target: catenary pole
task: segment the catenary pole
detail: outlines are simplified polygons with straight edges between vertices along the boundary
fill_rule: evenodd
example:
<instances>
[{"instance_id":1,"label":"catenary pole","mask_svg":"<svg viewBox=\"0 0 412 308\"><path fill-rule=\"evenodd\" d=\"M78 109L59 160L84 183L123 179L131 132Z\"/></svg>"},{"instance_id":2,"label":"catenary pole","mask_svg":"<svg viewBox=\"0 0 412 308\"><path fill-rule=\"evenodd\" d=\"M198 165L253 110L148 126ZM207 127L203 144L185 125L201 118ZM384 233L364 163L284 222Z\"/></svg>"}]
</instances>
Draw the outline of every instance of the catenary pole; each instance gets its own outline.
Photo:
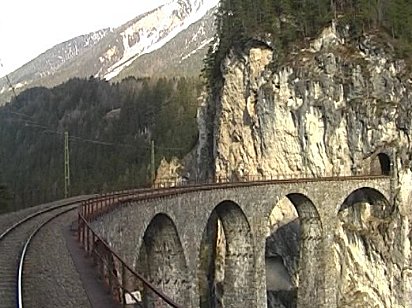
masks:
<instances>
[{"instance_id":1,"label":"catenary pole","mask_svg":"<svg viewBox=\"0 0 412 308\"><path fill-rule=\"evenodd\" d=\"M152 184L154 184L155 178L155 153L154 140L151 140L151 178Z\"/></svg>"},{"instance_id":2,"label":"catenary pole","mask_svg":"<svg viewBox=\"0 0 412 308\"><path fill-rule=\"evenodd\" d=\"M64 193L64 197L67 198L68 198L70 189L70 172L69 153L69 135L67 131L65 131L64 136L64 174L65 180Z\"/></svg>"}]
</instances>

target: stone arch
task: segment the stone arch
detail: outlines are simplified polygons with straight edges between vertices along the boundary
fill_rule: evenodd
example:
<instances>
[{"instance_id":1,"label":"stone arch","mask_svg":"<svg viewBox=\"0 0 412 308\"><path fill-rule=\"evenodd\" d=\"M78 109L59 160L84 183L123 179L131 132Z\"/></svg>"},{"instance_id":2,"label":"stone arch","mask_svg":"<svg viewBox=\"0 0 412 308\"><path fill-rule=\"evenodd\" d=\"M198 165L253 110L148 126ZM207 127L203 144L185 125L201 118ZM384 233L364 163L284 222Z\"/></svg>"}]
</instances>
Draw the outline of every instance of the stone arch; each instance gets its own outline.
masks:
<instances>
[{"instance_id":1,"label":"stone arch","mask_svg":"<svg viewBox=\"0 0 412 308\"><path fill-rule=\"evenodd\" d=\"M340 279L337 288L337 303L338 307L390 306L394 303L387 302L393 295L391 290L394 286L388 277L393 277L391 268L383 270L392 260L394 254L389 239L393 231L393 226L389 218L392 214L394 208L383 194L375 188L367 187L361 187L351 192L340 206L338 213L338 223L335 232L335 260L338 271L337 275Z\"/></svg>"},{"instance_id":2,"label":"stone arch","mask_svg":"<svg viewBox=\"0 0 412 308\"><path fill-rule=\"evenodd\" d=\"M315 307L319 306L323 295L323 283L324 281L323 272L318 270L321 266L322 254L322 236L323 230L320 216L313 202L306 196L300 193L289 193L284 198L279 200L273 208L269 217L280 207L287 207L294 208L297 213L297 217L290 216L284 223L280 222L266 240L266 249L265 253L266 263L266 271L268 298L268 302L281 300L284 305L292 307L296 305L301 306ZM279 278L275 277L277 274Z\"/></svg>"},{"instance_id":3,"label":"stone arch","mask_svg":"<svg viewBox=\"0 0 412 308\"><path fill-rule=\"evenodd\" d=\"M362 204L366 203L371 205L371 214L377 217L387 217L392 212L393 208L390 203L385 196L381 192L374 188L368 187L361 187L351 192L345 199L341 205L338 212L340 212L356 204Z\"/></svg>"},{"instance_id":4,"label":"stone arch","mask_svg":"<svg viewBox=\"0 0 412 308\"><path fill-rule=\"evenodd\" d=\"M370 170L370 174L373 175L390 175L391 171L391 160L389 156L385 153L378 153L376 156L371 159Z\"/></svg>"},{"instance_id":5,"label":"stone arch","mask_svg":"<svg viewBox=\"0 0 412 308\"><path fill-rule=\"evenodd\" d=\"M208 221L204 230L200 247L198 275L200 307L234 307L249 306L256 301L256 292L254 291L255 263L255 258L253 241L251 229L246 216L238 204L232 201L224 201L217 205L210 215Z\"/></svg>"},{"instance_id":6,"label":"stone arch","mask_svg":"<svg viewBox=\"0 0 412 308\"><path fill-rule=\"evenodd\" d=\"M188 273L187 264L182 245L175 225L171 218L165 214L159 213L151 221L145 231L139 253L139 260L136 266L138 272L144 273L145 277L153 284L161 290L170 298L182 305L190 301L190 297L187 277ZM143 288L142 292L143 294L142 299L145 307L157 307L160 303L164 303L160 298L147 289Z\"/></svg>"}]
</instances>

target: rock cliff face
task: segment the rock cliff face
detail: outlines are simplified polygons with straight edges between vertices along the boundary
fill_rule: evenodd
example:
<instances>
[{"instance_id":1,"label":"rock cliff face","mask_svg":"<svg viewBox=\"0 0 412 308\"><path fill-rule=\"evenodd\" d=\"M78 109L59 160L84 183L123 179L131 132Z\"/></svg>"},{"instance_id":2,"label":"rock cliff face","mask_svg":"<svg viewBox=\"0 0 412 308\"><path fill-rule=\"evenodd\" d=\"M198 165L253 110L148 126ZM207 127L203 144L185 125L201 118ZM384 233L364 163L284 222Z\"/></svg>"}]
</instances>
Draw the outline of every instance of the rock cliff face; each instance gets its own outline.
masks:
<instances>
[{"instance_id":1,"label":"rock cliff face","mask_svg":"<svg viewBox=\"0 0 412 308\"><path fill-rule=\"evenodd\" d=\"M411 98L412 80L409 67L404 61L395 59L394 48L374 35L367 35L355 41L346 34L348 29L338 30L334 24L297 52L289 54L282 63L275 62L276 54L270 47L261 42L251 42L241 51L232 51L221 65L222 79L215 92L201 108L198 117L200 133L197 167L200 178L221 177L241 180L248 176L300 177L335 176L384 173L388 174L394 170L395 197L390 211L383 205L371 205L367 201L343 207L339 214L340 224L334 238L335 263L339 278L336 297L339 307L395 307L407 306L411 273L409 266L409 228L411 185L410 144L412 117ZM273 246L267 249L282 257L294 286L299 286L296 270L296 260L285 261L281 247ZM279 224L279 219L273 219L271 226Z\"/></svg>"},{"instance_id":2,"label":"rock cliff face","mask_svg":"<svg viewBox=\"0 0 412 308\"><path fill-rule=\"evenodd\" d=\"M363 38L359 43L352 42L338 33L334 26L324 30L319 38L311 42L309 46L292 55L280 66L273 68L274 50L253 43L241 53L232 52L222 64L223 81L217 97L212 97L200 121L200 127L205 126L202 122L214 124L200 133L207 140L202 140L199 158L201 168L216 176L241 177L245 175L301 175L305 173L312 176L333 175L348 175L356 173L370 173L365 167L376 153L396 147L404 165L409 158L409 136L412 110L409 106L411 85L406 64L401 60L394 60L387 46L381 46L374 42L372 36ZM206 167L203 163L212 161L212 165Z\"/></svg>"}]
</instances>

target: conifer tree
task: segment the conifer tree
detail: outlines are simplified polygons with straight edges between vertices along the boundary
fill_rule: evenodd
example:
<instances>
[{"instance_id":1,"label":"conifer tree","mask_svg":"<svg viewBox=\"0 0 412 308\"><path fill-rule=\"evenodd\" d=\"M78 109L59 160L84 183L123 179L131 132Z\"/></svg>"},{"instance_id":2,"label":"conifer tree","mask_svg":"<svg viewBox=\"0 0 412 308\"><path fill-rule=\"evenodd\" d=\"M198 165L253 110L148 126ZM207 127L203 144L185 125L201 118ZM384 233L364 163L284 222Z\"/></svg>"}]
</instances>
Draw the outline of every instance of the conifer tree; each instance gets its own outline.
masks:
<instances>
[{"instance_id":1,"label":"conifer tree","mask_svg":"<svg viewBox=\"0 0 412 308\"><path fill-rule=\"evenodd\" d=\"M270 43L276 51L277 55L287 54L287 51L293 43L308 37L314 37L335 17L342 25L349 25L351 34L355 37L369 31L385 31L397 40L398 55L409 58L412 53L412 1L406 0L255 0L221 0L216 16L217 34L208 52L205 62L203 75L208 80L208 84L211 88L220 77L220 64L231 48L241 45L249 39L270 38Z\"/></svg>"}]
</instances>

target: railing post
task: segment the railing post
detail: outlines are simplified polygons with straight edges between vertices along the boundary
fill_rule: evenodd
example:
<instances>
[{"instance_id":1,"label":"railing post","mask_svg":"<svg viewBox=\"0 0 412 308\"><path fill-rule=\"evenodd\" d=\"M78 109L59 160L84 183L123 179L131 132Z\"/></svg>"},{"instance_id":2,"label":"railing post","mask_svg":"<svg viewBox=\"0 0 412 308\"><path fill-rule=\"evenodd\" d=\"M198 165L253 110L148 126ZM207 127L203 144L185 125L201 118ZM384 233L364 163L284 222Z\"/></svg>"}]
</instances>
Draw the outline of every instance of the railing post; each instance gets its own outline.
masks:
<instances>
[{"instance_id":1,"label":"railing post","mask_svg":"<svg viewBox=\"0 0 412 308\"><path fill-rule=\"evenodd\" d=\"M84 250L85 248L85 247L86 233L85 235L86 231L87 225L86 226L84 219L83 221L82 236L82 245Z\"/></svg>"},{"instance_id":2,"label":"railing post","mask_svg":"<svg viewBox=\"0 0 412 308\"><path fill-rule=\"evenodd\" d=\"M121 291L121 300L123 304L123 307L126 307L126 292L124 290L127 289L126 284L126 268L124 263L120 263L122 264L122 270L121 277L122 285L123 289Z\"/></svg>"},{"instance_id":3,"label":"railing post","mask_svg":"<svg viewBox=\"0 0 412 308\"><path fill-rule=\"evenodd\" d=\"M78 214L78 219L77 234L77 238L79 243L80 243L81 237L80 233L81 231L81 219L80 215L81 215L79 211ZM78 210L81 211L81 208Z\"/></svg>"},{"instance_id":4,"label":"railing post","mask_svg":"<svg viewBox=\"0 0 412 308\"><path fill-rule=\"evenodd\" d=\"M94 266L96 264L95 262L95 258L93 254L95 239L95 235L92 231L92 236L90 256L92 256Z\"/></svg>"},{"instance_id":5,"label":"railing post","mask_svg":"<svg viewBox=\"0 0 412 308\"><path fill-rule=\"evenodd\" d=\"M94 203L92 200L90 203L89 221L91 221L93 218L94 211L93 209Z\"/></svg>"},{"instance_id":6,"label":"railing post","mask_svg":"<svg viewBox=\"0 0 412 308\"><path fill-rule=\"evenodd\" d=\"M86 217L85 215L86 221L89 221L89 216L90 210L89 212L90 206L90 202L89 200L86 204Z\"/></svg>"},{"instance_id":7,"label":"railing post","mask_svg":"<svg viewBox=\"0 0 412 308\"><path fill-rule=\"evenodd\" d=\"M87 239L86 247L86 251L88 255L89 253L90 245L89 236L90 230L91 229L87 228L86 241Z\"/></svg>"},{"instance_id":8,"label":"railing post","mask_svg":"<svg viewBox=\"0 0 412 308\"><path fill-rule=\"evenodd\" d=\"M104 280L104 276L103 269L104 269L102 257L100 254L99 250L99 246L97 246L95 250L95 251L97 258L97 270L98 278ZM99 243L100 245L100 242Z\"/></svg>"},{"instance_id":9,"label":"railing post","mask_svg":"<svg viewBox=\"0 0 412 308\"><path fill-rule=\"evenodd\" d=\"M87 211L87 207L89 202L89 200L85 200L87 201L85 202L83 210L84 210L83 216L86 221L87 221L87 213L88 215Z\"/></svg>"},{"instance_id":10,"label":"railing post","mask_svg":"<svg viewBox=\"0 0 412 308\"><path fill-rule=\"evenodd\" d=\"M107 263L107 268L109 275L109 281L108 281L110 293L112 296L113 298L113 284L114 268L112 266L113 264L109 262L110 258L108 258ZM109 252L110 254L112 253L110 252ZM113 260L113 257L112 258Z\"/></svg>"}]
</instances>

